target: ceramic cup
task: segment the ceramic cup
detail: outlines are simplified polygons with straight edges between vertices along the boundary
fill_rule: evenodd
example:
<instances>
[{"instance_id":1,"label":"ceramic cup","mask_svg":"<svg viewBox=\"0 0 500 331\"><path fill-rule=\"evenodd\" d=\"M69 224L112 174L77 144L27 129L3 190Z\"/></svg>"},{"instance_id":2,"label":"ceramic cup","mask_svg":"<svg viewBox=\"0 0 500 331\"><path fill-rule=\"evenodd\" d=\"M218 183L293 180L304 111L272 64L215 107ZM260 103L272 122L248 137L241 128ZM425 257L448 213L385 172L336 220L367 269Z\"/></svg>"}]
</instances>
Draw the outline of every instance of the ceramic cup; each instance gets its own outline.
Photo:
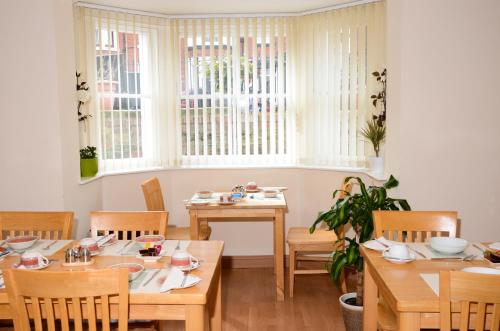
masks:
<instances>
[{"instance_id":1,"label":"ceramic cup","mask_svg":"<svg viewBox=\"0 0 500 331\"><path fill-rule=\"evenodd\" d=\"M48 259L38 252L27 252L21 255L21 260L20 264L27 268L38 268L46 265L49 263Z\"/></svg>"},{"instance_id":2,"label":"ceramic cup","mask_svg":"<svg viewBox=\"0 0 500 331\"><path fill-rule=\"evenodd\" d=\"M220 197L220 202L223 203L231 203L233 201L232 198L231 194L222 194Z\"/></svg>"},{"instance_id":3,"label":"ceramic cup","mask_svg":"<svg viewBox=\"0 0 500 331\"><path fill-rule=\"evenodd\" d=\"M251 190L256 190L258 186L257 185L255 182L251 181L246 184L246 189Z\"/></svg>"},{"instance_id":4,"label":"ceramic cup","mask_svg":"<svg viewBox=\"0 0 500 331\"><path fill-rule=\"evenodd\" d=\"M399 245L393 245L388 248L389 256L393 258L402 259L409 259L410 257L410 253L408 247L405 245L401 245L397 244Z\"/></svg>"},{"instance_id":5,"label":"ceramic cup","mask_svg":"<svg viewBox=\"0 0 500 331\"><path fill-rule=\"evenodd\" d=\"M193 262L198 264L198 260L199 259L195 258L185 251L177 250L179 251L174 252L174 253L171 258L171 265L174 266L184 268L182 267L187 267L191 266Z\"/></svg>"},{"instance_id":6,"label":"ceramic cup","mask_svg":"<svg viewBox=\"0 0 500 331\"><path fill-rule=\"evenodd\" d=\"M98 251L99 249L98 245L95 239L91 238L82 238L80 242L80 246L85 248L89 249L91 253Z\"/></svg>"}]
</instances>

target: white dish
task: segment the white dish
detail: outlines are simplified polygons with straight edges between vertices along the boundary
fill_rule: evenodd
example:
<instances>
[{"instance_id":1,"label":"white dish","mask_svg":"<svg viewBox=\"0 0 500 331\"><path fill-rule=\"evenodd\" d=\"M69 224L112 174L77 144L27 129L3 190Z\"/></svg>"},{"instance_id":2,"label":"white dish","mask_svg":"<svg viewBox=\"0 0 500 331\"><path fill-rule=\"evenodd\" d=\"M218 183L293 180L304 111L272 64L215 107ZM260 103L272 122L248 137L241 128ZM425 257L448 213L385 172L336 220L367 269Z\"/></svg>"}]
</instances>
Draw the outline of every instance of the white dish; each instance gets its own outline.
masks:
<instances>
[{"instance_id":1,"label":"white dish","mask_svg":"<svg viewBox=\"0 0 500 331\"><path fill-rule=\"evenodd\" d=\"M113 269L122 268L128 268L129 270L129 281L131 281L137 278L144 270L144 266L140 264L136 263L121 263L113 265L109 267ZM131 268L135 268L132 270L137 270L135 271L130 271Z\"/></svg>"},{"instance_id":2,"label":"white dish","mask_svg":"<svg viewBox=\"0 0 500 331\"><path fill-rule=\"evenodd\" d=\"M8 246L17 251L24 250L32 246L38 239L37 237L31 236L17 236L15 237L10 238L6 241L8 245Z\"/></svg>"},{"instance_id":3,"label":"white dish","mask_svg":"<svg viewBox=\"0 0 500 331\"><path fill-rule=\"evenodd\" d=\"M445 237L432 237L430 240L430 244L431 248L437 251L442 253L453 254L457 254L462 252L466 249L468 245L468 241L464 239L459 238Z\"/></svg>"},{"instance_id":4,"label":"white dish","mask_svg":"<svg viewBox=\"0 0 500 331\"><path fill-rule=\"evenodd\" d=\"M142 256L141 254L137 254L136 257L137 258L141 259L145 262L156 262L163 257L162 255L156 256Z\"/></svg>"},{"instance_id":5,"label":"white dish","mask_svg":"<svg viewBox=\"0 0 500 331\"><path fill-rule=\"evenodd\" d=\"M192 261L191 264L191 266L181 267L177 267L177 266L175 267L183 271L190 270L194 270L200 267L200 263L195 261Z\"/></svg>"},{"instance_id":6,"label":"white dish","mask_svg":"<svg viewBox=\"0 0 500 331\"><path fill-rule=\"evenodd\" d=\"M208 205L209 203L209 201L208 201L192 200L190 201L191 205L195 205L199 206Z\"/></svg>"},{"instance_id":7,"label":"white dish","mask_svg":"<svg viewBox=\"0 0 500 331\"><path fill-rule=\"evenodd\" d=\"M476 273L485 274L500 275L500 270L498 269L483 267L468 267L461 270L464 272Z\"/></svg>"},{"instance_id":8,"label":"white dish","mask_svg":"<svg viewBox=\"0 0 500 331\"><path fill-rule=\"evenodd\" d=\"M382 255L384 259L392 263L397 264L403 264L411 262L417 259L415 253L411 252L408 254L410 254L410 258L408 259L403 259L397 258L390 256L388 251L384 251Z\"/></svg>"},{"instance_id":9,"label":"white dish","mask_svg":"<svg viewBox=\"0 0 500 331\"><path fill-rule=\"evenodd\" d=\"M208 199L212 198L213 194L213 191L199 191L198 193L197 191L197 196L201 199Z\"/></svg>"},{"instance_id":10,"label":"white dish","mask_svg":"<svg viewBox=\"0 0 500 331\"><path fill-rule=\"evenodd\" d=\"M49 265L50 267L51 262L48 263L39 265L35 267L26 267L19 264L15 264L12 266L14 269L31 270L39 270L47 268Z\"/></svg>"},{"instance_id":11,"label":"white dish","mask_svg":"<svg viewBox=\"0 0 500 331\"><path fill-rule=\"evenodd\" d=\"M177 287L173 289L183 289L192 287L196 285L201 282L201 278L200 280L199 278L193 282L192 280L192 276L188 276L188 280L187 280L185 285L181 287Z\"/></svg>"},{"instance_id":12,"label":"white dish","mask_svg":"<svg viewBox=\"0 0 500 331\"><path fill-rule=\"evenodd\" d=\"M165 239L165 237L161 235L145 235L138 237L134 240L138 243L142 245L151 244L152 246L156 245L160 245Z\"/></svg>"},{"instance_id":13,"label":"white dish","mask_svg":"<svg viewBox=\"0 0 500 331\"><path fill-rule=\"evenodd\" d=\"M278 191L276 190L265 190L263 191L264 197L269 198L273 198L277 197Z\"/></svg>"}]
</instances>

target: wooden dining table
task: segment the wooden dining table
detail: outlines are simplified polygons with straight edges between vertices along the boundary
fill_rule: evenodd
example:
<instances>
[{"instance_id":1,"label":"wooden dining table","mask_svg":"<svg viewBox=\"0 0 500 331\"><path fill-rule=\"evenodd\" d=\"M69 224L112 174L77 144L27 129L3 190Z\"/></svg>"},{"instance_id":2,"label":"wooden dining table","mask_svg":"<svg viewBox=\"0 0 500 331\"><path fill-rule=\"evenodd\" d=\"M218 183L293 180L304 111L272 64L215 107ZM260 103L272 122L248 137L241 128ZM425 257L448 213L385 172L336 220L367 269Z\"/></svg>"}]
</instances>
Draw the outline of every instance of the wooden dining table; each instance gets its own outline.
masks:
<instances>
[{"instance_id":1,"label":"wooden dining table","mask_svg":"<svg viewBox=\"0 0 500 331\"><path fill-rule=\"evenodd\" d=\"M206 329L205 316L209 315L209 322L210 330L221 330L221 259L224 245L223 241L191 241L186 249L190 254L198 258L201 265L195 270L191 271L192 274L201 278L201 282L194 286L189 288L175 290L165 293L129 293L129 320L184 320L187 331L201 331ZM35 272L53 271L86 270L102 269L118 263L124 263L131 262L143 264L146 269L166 268L170 262L170 256L163 257L156 262L147 262L132 256L94 256L95 263L87 266L71 267L63 266L65 249L73 246L77 242L73 242L49 257L52 261L49 267ZM0 289L0 319L13 319L5 289ZM7 256L0 264L0 269L4 270L19 262L19 256ZM112 318L116 318L118 312L116 304L111 300L111 312Z\"/></svg>"},{"instance_id":2,"label":"wooden dining table","mask_svg":"<svg viewBox=\"0 0 500 331\"><path fill-rule=\"evenodd\" d=\"M273 231L274 245L274 268L276 279L276 296L278 301L284 301L284 250L285 240L284 233L285 213L288 208L284 193L280 193L276 199L267 199L257 198L252 192L246 197L231 205L221 205L215 202L212 202L206 205L198 205L188 202L185 207L189 210L190 224L190 234L191 240L198 240L200 237L200 222L204 221L213 222L252 221L270 221L274 223ZM222 193L214 193L214 196L218 196Z\"/></svg>"},{"instance_id":3,"label":"wooden dining table","mask_svg":"<svg viewBox=\"0 0 500 331\"><path fill-rule=\"evenodd\" d=\"M379 252L360 245L360 250L364 260L364 299L363 330L368 331L377 331L378 311L378 303L384 301L383 307L390 309L389 313L394 314L398 330L439 329L439 297L424 280L420 274L435 274L441 271L454 270L460 270L466 267L493 267L488 260L463 261L459 260L418 260L405 264L394 264L385 260ZM460 311L460 307L452 305L452 318L455 320L457 313L453 313ZM491 315L491 311L487 311L487 326ZM471 307L471 312L474 312L474 307Z\"/></svg>"}]
</instances>

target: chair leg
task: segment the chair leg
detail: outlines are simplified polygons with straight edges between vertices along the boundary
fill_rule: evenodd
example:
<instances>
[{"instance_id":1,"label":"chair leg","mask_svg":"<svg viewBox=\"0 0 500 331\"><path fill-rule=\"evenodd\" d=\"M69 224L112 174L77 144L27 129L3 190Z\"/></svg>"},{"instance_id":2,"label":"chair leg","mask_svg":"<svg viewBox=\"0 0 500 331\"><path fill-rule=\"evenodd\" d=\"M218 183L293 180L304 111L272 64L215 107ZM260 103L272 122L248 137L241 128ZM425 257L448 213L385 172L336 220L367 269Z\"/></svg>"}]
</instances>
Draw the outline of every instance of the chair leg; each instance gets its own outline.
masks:
<instances>
[{"instance_id":1,"label":"chair leg","mask_svg":"<svg viewBox=\"0 0 500 331\"><path fill-rule=\"evenodd\" d=\"M290 247L289 245L289 294L290 298L293 298L294 290L294 279L295 273L294 275L296 263L296 252L292 244Z\"/></svg>"}]
</instances>

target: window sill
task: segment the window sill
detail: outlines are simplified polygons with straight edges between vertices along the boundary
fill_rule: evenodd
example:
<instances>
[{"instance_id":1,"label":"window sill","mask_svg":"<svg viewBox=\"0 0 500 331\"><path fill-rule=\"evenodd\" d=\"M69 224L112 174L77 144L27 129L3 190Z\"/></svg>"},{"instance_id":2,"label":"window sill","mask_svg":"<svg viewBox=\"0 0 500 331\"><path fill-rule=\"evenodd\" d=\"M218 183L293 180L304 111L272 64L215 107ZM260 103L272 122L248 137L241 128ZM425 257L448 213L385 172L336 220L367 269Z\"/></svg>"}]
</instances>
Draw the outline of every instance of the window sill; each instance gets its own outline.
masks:
<instances>
[{"instance_id":1,"label":"window sill","mask_svg":"<svg viewBox=\"0 0 500 331\"><path fill-rule=\"evenodd\" d=\"M375 180L380 181L385 181L389 177L384 174L379 174L371 173L368 168L356 167L345 167L323 166L286 165L278 165L276 166L192 166L170 167L159 167L140 169L136 170L108 172L109 173L98 173L95 177L87 178L81 178L79 184L84 185L98 180L103 177L121 175L142 173L163 171L182 170L190 171L191 170L219 170L223 169L228 170L248 170L271 169L297 169L314 170L329 171L346 172L357 173L366 175Z\"/></svg>"}]
</instances>

